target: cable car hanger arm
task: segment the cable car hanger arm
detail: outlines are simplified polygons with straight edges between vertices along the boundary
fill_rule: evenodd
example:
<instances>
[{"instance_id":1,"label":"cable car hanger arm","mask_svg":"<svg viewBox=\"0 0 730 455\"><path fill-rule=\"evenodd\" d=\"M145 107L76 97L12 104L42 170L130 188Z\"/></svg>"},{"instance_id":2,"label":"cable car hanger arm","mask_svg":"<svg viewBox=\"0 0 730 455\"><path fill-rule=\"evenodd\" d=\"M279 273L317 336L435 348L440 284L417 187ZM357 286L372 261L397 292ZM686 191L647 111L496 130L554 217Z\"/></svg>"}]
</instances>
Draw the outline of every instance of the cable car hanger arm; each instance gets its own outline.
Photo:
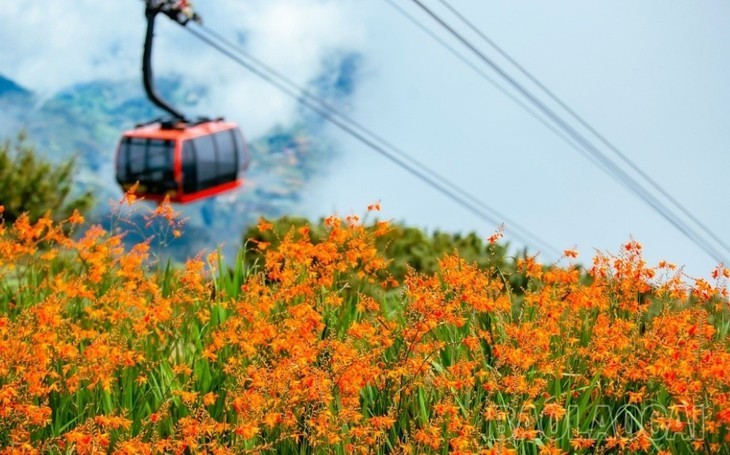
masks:
<instances>
[{"instance_id":1,"label":"cable car hanger arm","mask_svg":"<svg viewBox=\"0 0 730 455\"><path fill-rule=\"evenodd\" d=\"M161 13L167 16L184 27L190 20L201 23L202 19L192 9L189 2L185 0L146 0L146 9L145 13L147 21L147 31L144 45L143 62L143 84L147 95L152 103L169 114L176 119L185 122L187 121L184 115L160 97L155 88L152 66L152 52L154 37L155 20L157 15Z\"/></svg>"}]
</instances>

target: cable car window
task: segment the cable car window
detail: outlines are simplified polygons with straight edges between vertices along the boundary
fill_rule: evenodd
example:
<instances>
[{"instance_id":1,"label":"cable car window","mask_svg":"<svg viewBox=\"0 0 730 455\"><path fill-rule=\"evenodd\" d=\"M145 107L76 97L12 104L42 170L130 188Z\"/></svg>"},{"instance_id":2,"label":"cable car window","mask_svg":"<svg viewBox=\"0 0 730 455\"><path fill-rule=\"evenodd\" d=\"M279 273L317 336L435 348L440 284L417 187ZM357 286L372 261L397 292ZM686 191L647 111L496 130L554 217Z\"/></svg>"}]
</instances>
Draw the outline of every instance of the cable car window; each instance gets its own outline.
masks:
<instances>
[{"instance_id":1,"label":"cable car window","mask_svg":"<svg viewBox=\"0 0 730 455\"><path fill-rule=\"evenodd\" d=\"M183 143L182 169L183 175L183 192L188 193L198 191L195 153L195 148L193 142L188 140Z\"/></svg>"},{"instance_id":2,"label":"cable car window","mask_svg":"<svg viewBox=\"0 0 730 455\"><path fill-rule=\"evenodd\" d=\"M162 140L138 138L125 138L120 145L117 167L117 181L121 184L133 184L137 182L145 186L147 192L151 194L164 194L167 190L176 188L173 173L173 162L174 142L169 140Z\"/></svg>"},{"instance_id":3,"label":"cable car window","mask_svg":"<svg viewBox=\"0 0 730 455\"><path fill-rule=\"evenodd\" d=\"M237 154L238 164L238 171L244 171L248 169L249 163L249 158L246 152L246 148L245 141L242 134L238 128L231 130Z\"/></svg>"},{"instance_id":4,"label":"cable car window","mask_svg":"<svg viewBox=\"0 0 730 455\"><path fill-rule=\"evenodd\" d=\"M171 162L172 160L172 141L165 141L163 142L150 140L147 152L147 171L160 170L164 171L167 170L172 170Z\"/></svg>"},{"instance_id":5,"label":"cable car window","mask_svg":"<svg viewBox=\"0 0 730 455\"><path fill-rule=\"evenodd\" d=\"M221 181L230 181L235 180L237 173L237 152L232 130L227 130L216 134L215 137L218 149L218 175Z\"/></svg>"},{"instance_id":6,"label":"cable car window","mask_svg":"<svg viewBox=\"0 0 730 455\"><path fill-rule=\"evenodd\" d=\"M130 138L126 146L126 153L128 161L128 168L130 173L135 174L142 173L145 169L146 139Z\"/></svg>"},{"instance_id":7,"label":"cable car window","mask_svg":"<svg viewBox=\"0 0 730 455\"><path fill-rule=\"evenodd\" d=\"M193 140L195 150L197 170L197 180L199 189L209 188L216 185L216 180L217 174L216 163L217 159L214 139L210 135L206 136L202 136Z\"/></svg>"},{"instance_id":8,"label":"cable car window","mask_svg":"<svg viewBox=\"0 0 730 455\"><path fill-rule=\"evenodd\" d=\"M124 142L126 142L126 138L123 143L120 143L117 157L116 168L116 174L117 180L120 184L127 181L127 167L128 161L126 149Z\"/></svg>"}]
</instances>

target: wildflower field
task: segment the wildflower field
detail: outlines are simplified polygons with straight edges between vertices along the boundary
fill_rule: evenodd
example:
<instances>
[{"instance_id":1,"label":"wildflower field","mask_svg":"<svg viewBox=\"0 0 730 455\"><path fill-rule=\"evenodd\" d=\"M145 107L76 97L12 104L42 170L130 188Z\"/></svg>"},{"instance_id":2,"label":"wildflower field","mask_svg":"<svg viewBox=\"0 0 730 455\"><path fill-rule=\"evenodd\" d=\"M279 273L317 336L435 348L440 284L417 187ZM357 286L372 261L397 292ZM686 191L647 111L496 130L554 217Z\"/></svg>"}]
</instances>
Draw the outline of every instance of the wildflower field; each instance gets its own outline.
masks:
<instances>
[{"instance_id":1,"label":"wildflower field","mask_svg":"<svg viewBox=\"0 0 730 455\"><path fill-rule=\"evenodd\" d=\"M85 226L77 213L65 222L53 222L48 215L33 223L24 215L11 224L0 224L0 452L5 453L473 453L559 454L564 453L730 453L730 312L726 287L730 271L719 266L708 280L686 278L673 264L646 265L637 242L626 243L616 255L598 254L586 269L574 264L576 253L568 250L558 264L543 265L529 255L517 261L514 271L479 267L453 253L441 257L435 274L409 270L401 280L393 278L375 244L391 227L385 222L363 223L355 217L327 219L325 237L314 243L307 227L293 229L273 245L259 240L252 245L266 259L256 267L244 267L243 255L230 267L214 254L203 255L177 268L155 260L153 240L124 248L120 231ZM181 235L168 205L154 211L174 236ZM262 219L258 228L264 232L272 226Z\"/></svg>"}]
</instances>

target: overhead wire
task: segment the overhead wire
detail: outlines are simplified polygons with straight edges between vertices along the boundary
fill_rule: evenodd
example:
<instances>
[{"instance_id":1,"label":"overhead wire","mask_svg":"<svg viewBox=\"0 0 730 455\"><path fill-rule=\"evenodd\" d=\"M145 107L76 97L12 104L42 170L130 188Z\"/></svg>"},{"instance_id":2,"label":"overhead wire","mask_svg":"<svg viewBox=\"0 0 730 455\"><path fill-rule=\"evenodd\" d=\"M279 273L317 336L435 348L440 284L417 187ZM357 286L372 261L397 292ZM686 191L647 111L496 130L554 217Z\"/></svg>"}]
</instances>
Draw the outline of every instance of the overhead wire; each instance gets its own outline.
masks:
<instances>
[{"instance_id":1,"label":"overhead wire","mask_svg":"<svg viewBox=\"0 0 730 455\"><path fill-rule=\"evenodd\" d=\"M479 76L512 101L517 104L535 119L558 136L575 147L579 146L571 142L572 140L556 127L531 108L523 101L506 89L495 80L485 71L470 60L460 53L451 45L408 12L393 0L382 0L387 3L415 26L428 35L456 58L476 72ZM594 164L600 165L598 162Z\"/></svg>"},{"instance_id":2,"label":"overhead wire","mask_svg":"<svg viewBox=\"0 0 730 455\"><path fill-rule=\"evenodd\" d=\"M311 110L341 129L368 147L386 158L479 218L495 225L507 224L507 228L517 240L537 248L542 252L556 258L560 256L559 250L517 223L508 218L433 170L343 113L338 109L289 79L208 27L197 25L204 33L189 27L183 27L199 39Z\"/></svg>"},{"instance_id":3,"label":"overhead wire","mask_svg":"<svg viewBox=\"0 0 730 455\"><path fill-rule=\"evenodd\" d=\"M453 27L420 0L410 0L414 3L437 23L451 34L454 38L465 46L482 61L490 67L504 80L531 103L567 135L580 146L579 150L586 157L591 157L600 164L600 168L606 172L643 201L697 246L719 263L728 263L723 254L718 252L711 243L701 236L690 226L678 217L653 195L596 147L587 139L521 84Z\"/></svg>"},{"instance_id":4,"label":"overhead wire","mask_svg":"<svg viewBox=\"0 0 730 455\"><path fill-rule=\"evenodd\" d=\"M726 252L730 252L730 246L724 241L707 226L634 162L614 144L610 141L582 116L580 115L503 49L447 0L437 0L472 31L512 65L529 80L539 88L550 98L582 126L591 133L602 143L619 157L622 162L635 172L684 215L687 217L707 235L724 248ZM393 0L384 0L390 4Z\"/></svg>"},{"instance_id":5,"label":"overhead wire","mask_svg":"<svg viewBox=\"0 0 730 455\"><path fill-rule=\"evenodd\" d=\"M723 255L715 250L709 242L697 235L695 231L685 223L680 220L668 209L636 182L627 174L621 170L624 175L611 175L626 184L628 188L653 208L683 234L712 257L719 262L723 262ZM630 163L630 167L634 168L636 172L644 178L663 195L686 215L716 242L727 249L727 245L716 235L708 228L662 188L637 166L633 163ZM610 148L615 149L615 153L621 156L622 160L630 162L630 160L586 122L583 120L582 124L590 131L597 135L602 142L607 143ZM418 0L412 0L428 13L438 22L454 35L455 31ZM600 166L609 173L609 175L613 174L617 168L612 165ZM476 50L457 36L459 40L473 51L479 54ZM487 62L499 73L500 68L494 68L494 62ZM571 109L565 105L565 103L559 102L567 111ZM589 149L592 156L598 158L598 156ZM604 165L608 161L600 160ZM545 87L537 81L538 86ZM513 78L507 82L515 82ZM645 198L642 194L648 196L649 199ZM388 4L392 2L385 0ZM515 60L510 57L511 62ZM438 0L443 3L445 0ZM463 15L460 16L465 20Z\"/></svg>"}]
</instances>

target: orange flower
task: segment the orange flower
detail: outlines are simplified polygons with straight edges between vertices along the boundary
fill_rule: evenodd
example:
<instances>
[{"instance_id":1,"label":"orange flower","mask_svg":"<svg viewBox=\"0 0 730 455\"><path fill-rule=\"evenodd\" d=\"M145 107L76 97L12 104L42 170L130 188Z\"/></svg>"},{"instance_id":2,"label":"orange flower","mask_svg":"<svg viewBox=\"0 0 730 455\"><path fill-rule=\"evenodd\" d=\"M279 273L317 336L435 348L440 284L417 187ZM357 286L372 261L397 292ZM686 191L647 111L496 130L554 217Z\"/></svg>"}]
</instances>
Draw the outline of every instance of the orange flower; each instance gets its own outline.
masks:
<instances>
[{"instance_id":1,"label":"orange flower","mask_svg":"<svg viewBox=\"0 0 730 455\"><path fill-rule=\"evenodd\" d=\"M540 454L549 455L562 455L566 453L561 449L555 445L553 441L550 441L549 443L541 447L539 451Z\"/></svg>"},{"instance_id":2,"label":"orange flower","mask_svg":"<svg viewBox=\"0 0 730 455\"><path fill-rule=\"evenodd\" d=\"M76 225L83 224L85 220L84 218L76 208L70 218L67 220L72 224Z\"/></svg>"},{"instance_id":3,"label":"orange flower","mask_svg":"<svg viewBox=\"0 0 730 455\"><path fill-rule=\"evenodd\" d=\"M595 444L595 440L590 438L575 437L571 439L571 447L575 450L586 450L591 448Z\"/></svg>"},{"instance_id":4,"label":"orange flower","mask_svg":"<svg viewBox=\"0 0 730 455\"><path fill-rule=\"evenodd\" d=\"M267 222L264 218L260 218L258 222L257 229L261 232L266 232L272 229L273 228L273 224L269 222Z\"/></svg>"},{"instance_id":5,"label":"orange flower","mask_svg":"<svg viewBox=\"0 0 730 455\"><path fill-rule=\"evenodd\" d=\"M257 426L250 424L244 424L236 427L234 431L235 434L240 436L247 440L252 438L259 432L259 428Z\"/></svg>"},{"instance_id":6,"label":"orange flower","mask_svg":"<svg viewBox=\"0 0 730 455\"><path fill-rule=\"evenodd\" d=\"M212 392L208 392L210 393L205 394L203 398L203 401L204 405L209 406L213 405L216 401L218 396L214 393Z\"/></svg>"},{"instance_id":7,"label":"orange flower","mask_svg":"<svg viewBox=\"0 0 730 455\"><path fill-rule=\"evenodd\" d=\"M550 403L545 405L542 411L543 415L558 420L562 419L565 416L566 412L565 408L560 405L556 403Z\"/></svg>"},{"instance_id":8,"label":"orange flower","mask_svg":"<svg viewBox=\"0 0 730 455\"><path fill-rule=\"evenodd\" d=\"M631 404L636 403L640 403L642 402L644 398L645 388L642 388L641 390L637 392L629 391L627 393L629 397L629 403Z\"/></svg>"},{"instance_id":9,"label":"orange flower","mask_svg":"<svg viewBox=\"0 0 730 455\"><path fill-rule=\"evenodd\" d=\"M505 229L504 224L501 224L495 232L487 238L488 243L492 244L496 244L504 235L504 231Z\"/></svg>"},{"instance_id":10,"label":"orange flower","mask_svg":"<svg viewBox=\"0 0 730 455\"><path fill-rule=\"evenodd\" d=\"M370 211L374 211L379 212L381 209L380 201L376 203L368 205L367 210Z\"/></svg>"}]
</instances>

